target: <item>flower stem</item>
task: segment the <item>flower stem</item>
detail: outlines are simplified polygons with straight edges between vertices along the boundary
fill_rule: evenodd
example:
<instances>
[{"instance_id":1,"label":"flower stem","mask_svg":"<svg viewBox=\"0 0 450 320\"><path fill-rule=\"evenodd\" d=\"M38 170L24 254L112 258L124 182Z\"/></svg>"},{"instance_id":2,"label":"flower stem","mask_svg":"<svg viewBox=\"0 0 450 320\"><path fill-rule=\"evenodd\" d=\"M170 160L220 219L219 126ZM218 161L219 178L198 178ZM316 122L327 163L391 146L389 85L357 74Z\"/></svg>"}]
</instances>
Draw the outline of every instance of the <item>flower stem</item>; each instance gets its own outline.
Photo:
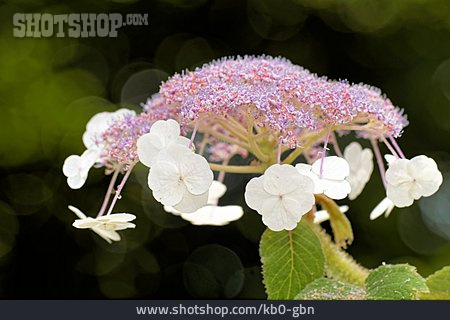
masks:
<instances>
[{"instance_id":1,"label":"flower stem","mask_svg":"<svg viewBox=\"0 0 450 320\"><path fill-rule=\"evenodd\" d=\"M385 171L384 163L377 143L375 139L373 138L370 139L376 158L380 173L384 187L386 188Z\"/></svg>"},{"instance_id":2,"label":"flower stem","mask_svg":"<svg viewBox=\"0 0 450 320\"><path fill-rule=\"evenodd\" d=\"M393 145L396 149L401 157L401 158L405 159L406 158L404 154L396 141L391 135L389 138Z\"/></svg>"},{"instance_id":3,"label":"flower stem","mask_svg":"<svg viewBox=\"0 0 450 320\"><path fill-rule=\"evenodd\" d=\"M305 144L300 147L297 148L288 155L282 162L284 164L290 164L294 161L301 155L303 151L307 149L314 144L317 140L321 139L323 135L324 135L328 132L324 130L320 132L319 132L305 143Z\"/></svg>"},{"instance_id":4,"label":"flower stem","mask_svg":"<svg viewBox=\"0 0 450 320\"><path fill-rule=\"evenodd\" d=\"M321 242L326 261L326 272L327 276L340 281L357 285L357 286L364 287L365 281L370 271L358 264L350 255L340 248L332 241L330 236L318 225L312 225L312 228L319 238Z\"/></svg>"},{"instance_id":5,"label":"flower stem","mask_svg":"<svg viewBox=\"0 0 450 320\"><path fill-rule=\"evenodd\" d=\"M328 142L330 138L331 132L331 127L329 127L327 133L324 144L323 149L322 155L321 156L320 173L319 177L322 178L323 174L323 167L324 161L326 154Z\"/></svg>"},{"instance_id":6,"label":"flower stem","mask_svg":"<svg viewBox=\"0 0 450 320\"><path fill-rule=\"evenodd\" d=\"M119 168L114 171L114 172L110 182L105 196L101 207L97 215L97 217L99 217L103 215L109 202L113 189L119 173L120 172L120 168Z\"/></svg>"},{"instance_id":7,"label":"flower stem","mask_svg":"<svg viewBox=\"0 0 450 320\"><path fill-rule=\"evenodd\" d=\"M212 171L223 171L229 173L239 173L243 174L254 173L263 173L266 168L266 166L259 165L257 166L246 166L228 165L224 165L211 163L209 164Z\"/></svg>"},{"instance_id":8,"label":"flower stem","mask_svg":"<svg viewBox=\"0 0 450 320\"><path fill-rule=\"evenodd\" d=\"M114 197L109 208L107 215L110 215L117 201L120 197L124 186L129 177L134 166L134 164L130 166L126 172L124 177L118 187Z\"/></svg>"},{"instance_id":9,"label":"flower stem","mask_svg":"<svg viewBox=\"0 0 450 320\"><path fill-rule=\"evenodd\" d=\"M396 158L400 158L400 157L394 149L386 139L384 136L381 136L382 139L384 143L389 150Z\"/></svg>"},{"instance_id":10,"label":"flower stem","mask_svg":"<svg viewBox=\"0 0 450 320\"><path fill-rule=\"evenodd\" d=\"M251 152L251 149L249 145L233 138L227 136L221 133L220 133L213 129L208 129L204 128L203 131L208 134L222 141L229 143L233 145L236 145L242 148L247 150L247 151Z\"/></svg>"}]
</instances>

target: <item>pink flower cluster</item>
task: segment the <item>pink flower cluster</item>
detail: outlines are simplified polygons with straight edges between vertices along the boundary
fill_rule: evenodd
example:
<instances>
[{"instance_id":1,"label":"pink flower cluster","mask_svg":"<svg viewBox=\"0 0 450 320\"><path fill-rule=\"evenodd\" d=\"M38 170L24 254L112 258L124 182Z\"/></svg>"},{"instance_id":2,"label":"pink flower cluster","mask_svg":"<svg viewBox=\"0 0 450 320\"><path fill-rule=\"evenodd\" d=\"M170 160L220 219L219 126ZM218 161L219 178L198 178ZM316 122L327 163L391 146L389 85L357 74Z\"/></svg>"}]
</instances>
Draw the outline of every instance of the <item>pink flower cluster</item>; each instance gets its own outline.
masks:
<instances>
[{"instance_id":1,"label":"pink flower cluster","mask_svg":"<svg viewBox=\"0 0 450 320\"><path fill-rule=\"evenodd\" d=\"M216 115L223 117L232 116L241 121L245 121L249 115L257 126L270 128L284 143L295 146L301 134L306 130L318 130L331 125L351 125L352 121L362 119L375 125L379 134L398 137L408 122L400 109L392 105L391 101L382 95L379 89L360 84L350 84L345 81L333 81L315 74L282 58L244 56L235 58L225 58L211 62L195 70L177 74L162 84L157 102L161 105L169 105L178 118L185 124L197 119L210 119ZM147 105L146 110L151 113L160 112L154 103Z\"/></svg>"},{"instance_id":2,"label":"pink flower cluster","mask_svg":"<svg viewBox=\"0 0 450 320\"><path fill-rule=\"evenodd\" d=\"M158 120L153 115L146 113L142 113L138 115L130 115L125 117L124 119L113 122L105 132L103 132L99 141L102 146L102 151L101 158L114 163L125 164L132 164L139 161L138 157L136 144L139 137L149 132L154 121Z\"/></svg>"}]
</instances>

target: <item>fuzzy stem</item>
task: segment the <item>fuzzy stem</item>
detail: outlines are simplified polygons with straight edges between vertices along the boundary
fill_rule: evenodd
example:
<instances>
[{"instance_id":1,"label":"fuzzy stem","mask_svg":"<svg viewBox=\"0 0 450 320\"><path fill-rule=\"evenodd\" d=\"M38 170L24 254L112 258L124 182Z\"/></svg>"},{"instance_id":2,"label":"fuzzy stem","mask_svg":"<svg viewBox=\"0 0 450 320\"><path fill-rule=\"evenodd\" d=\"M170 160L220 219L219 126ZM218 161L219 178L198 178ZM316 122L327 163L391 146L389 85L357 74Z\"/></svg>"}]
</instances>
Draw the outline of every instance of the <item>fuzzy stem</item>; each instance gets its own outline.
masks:
<instances>
[{"instance_id":1,"label":"fuzzy stem","mask_svg":"<svg viewBox=\"0 0 450 320\"><path fill-rule=\"evenodd\" d=\"M103 215L109 202L113 189L119 173L120 173L120 169L119 168L114 171L114 172L110 182L105 196L101 207L97 215L97 217L99 217Z\"/></svg>"},{"instance_id":2,"label":"fuzzy stem","mask_svg":"<svg viewBox=\"0 0 450 320\"><path fill-rule=\"evenodd\" d=\"M318 225L312 225L312 228L320 239L326 262L326 272L327 276L340 281L357 285L357 286L364 287L365 281L370 271L360 265L347 253L341 249L334 243L332 241L330 236Z\"/></svg>"}]
</instances>

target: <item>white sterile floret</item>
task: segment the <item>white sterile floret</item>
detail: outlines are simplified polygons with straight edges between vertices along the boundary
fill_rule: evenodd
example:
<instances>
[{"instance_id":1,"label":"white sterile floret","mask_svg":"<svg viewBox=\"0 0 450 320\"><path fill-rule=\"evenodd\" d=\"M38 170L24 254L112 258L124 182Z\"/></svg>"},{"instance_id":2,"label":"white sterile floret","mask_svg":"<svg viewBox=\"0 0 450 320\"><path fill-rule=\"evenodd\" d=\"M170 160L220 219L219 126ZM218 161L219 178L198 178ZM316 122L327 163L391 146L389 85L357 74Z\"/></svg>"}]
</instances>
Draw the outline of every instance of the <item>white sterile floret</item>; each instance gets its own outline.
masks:
<instances>
[{"instance_id":1,"label":"white sterile floret","mask_svg":"<svg viewBox=\"0 0 450 320\"><path fill-rule=\"evenodd\" d=\"M319 224L325 221L329 220L330 217L328 211L324 210L319 210L314 213L314 223ZM349 207L345 205L339 207L340 211L343 213L347 212L349 209Z\"/></svg>"},{"instance_id":2,"label":"white sterile floret","mask_svg":"<svg viewBox=\"0 0 450 320\"><path fill-rule=\"evenodd\" d=\"M299 173L293 166L285 164L284 165L274 164L266 170L262 176L250 180L246 187L245 194L245 199L248 206L258 212L262 217L262 222L274 231L289 230L294 229L304 214L310 211L315 202L314 193L314 185L312 180L306 176Z\"/></svg>"},{"instance_id":3,"label":"white sterile floret","mask_svg":"<svg viewBox=\"0 0 450 320\"><path fill-rule=\"evenodd\" d=\"M86 126L86 130L83 135L82 138L84 144L87 149L93 149L97 148L97 140L101 135L104 132L108 129L112 122L120 120L128 116L134 116L135 112L126 108L122 108L113 112L101 112L94 115L88 122Z\"/></svg>"},{"instance_id":4,"label":"white sterile floret","mask_svg":"<svg viewBox=\"0 0 450 320\"><path fill-rule=\"evenodd\" d=\"M353 200L359 196L364 188L366 184L369 180L374 168L373 161L373 154L371 150L367 148L363 149L360 144L356 142L352 142L345 148L344 153L344 159L348 162L350 169L350 174L347 178L351 186L351 191L348 196L350 200Z\"/></svg>"},{"instance_id":5,"label":"white sterile floret","mask_svg":"<svg viewBox=\"0 0 450 320\"><path fill-rule=\"evenodd\" d=\"M351 191L350 183L346 179L350 173L349 165L345 159L335 156L332 156L323 158L322 177L320 175L322 158L315 161L312 166L307 164L300 163L295 166L299 173L312 179L314 184L314 194L324 194L329 197L336 200L344 199Z\"/></svg>"},{"instance_id":6,"label":"white sterile floret","mask_svg":"<svg viewBox=\"0 0 450 320\"><path fill-rule=\"evenodd\" d=\"M208 192L213 180L213 174L206 159L199 155L192 152L188 147L178 144L174 144L161 151L156 162L152 166L149 173L148 180L149 188L153 191L153 195L156 200L167 206L171 206L182 212L191 213L207 204L208 196Z\"/></svg>"},{"instance_id":7,"label":"white sterile floret","mask_svg":"<svg viewBox=\"0 0 450 320\"><path fill-rule=\"evenodd\" d=\"M387 193L387 197L393 202L396 207L406 207L412 205L414 201L424 197L430 196L436 192L442 183L443 179L442 175L438 169L436 162L432 159L423 155L414 157L410 160L406 159L397 159L390 162L388 170L386 171Z\"/></svg>"},{"instance_id":8,"label":"white sterile floret","mask_svg":"<svg viewBox=\"0 0 450 320\"><path fill-rule=\"evenodd\" d=\"M390 199L386 197L374 208L370 214L370 220L374 220L383 215L384 214L386 218L390 215L391 211L395 208L394 204Z\"/></svg>"},{"instance_id":9,"label":"white sterile floret","mask_svg":"<svg viewBox=\"0 0 450 320\"><path fill-rule=\"evenodd\" d=\"M137 151L140 162L149 167L151 167L157 160L158 155L169 146L173 144L179 144L188 147L191 141L185 137L180 136L180 125L174 120L158 120L151 126L150 132L140 137L137 142Z\"/></svg>"},{"instance_id":10,"label":"white sterile floret","mask_svg":"<svg viewBox=\"0 0 450 320\"><path fill-rule=\"evenodd\" d=\"M72 225L76 228L81 229L90 229L96 233L110 244L113 241L120 241L121 237L116 231L122 230L130 228L136 228L135 224L131 223L136 217L134 215L126 213L120 213L112 214L95 218L88 217L76 207L71 206L67 207L79 217Z\"/></svg>"},{"instance_id":11,"label":"white sterile floret","mask_svg":"<svg viewBox=\"0 0 450 320\"><path fill-rule=\"evenodd\" d=\"M192 213L183 213L170 206L164 206L164 210L173 214L178 215L183 219L190 222L194 225L205 225L222 226L228 224L233 221L240 219L243 215L243 211L242 207L236 205L224 206L218 206L218 200L226 193L226 187L223 183L214 180L209 190L207 205L199 209Z\"/></svg>"},{"instance_id":12,"label":"white sterile floret","mask_svg":"<svg viewBox=\"0 0 450 320\"><path fill-rule=\"evenodd\" d=\"M97 154L95 151L87 149L81 156L76 155L72 155L67 158L66 159L63 165L63 173L67 178L67 182L70 188L74 189L78 189L82 187L87 179L89 170L95 163L97 159Z\"/></svg>"}]
</instances>

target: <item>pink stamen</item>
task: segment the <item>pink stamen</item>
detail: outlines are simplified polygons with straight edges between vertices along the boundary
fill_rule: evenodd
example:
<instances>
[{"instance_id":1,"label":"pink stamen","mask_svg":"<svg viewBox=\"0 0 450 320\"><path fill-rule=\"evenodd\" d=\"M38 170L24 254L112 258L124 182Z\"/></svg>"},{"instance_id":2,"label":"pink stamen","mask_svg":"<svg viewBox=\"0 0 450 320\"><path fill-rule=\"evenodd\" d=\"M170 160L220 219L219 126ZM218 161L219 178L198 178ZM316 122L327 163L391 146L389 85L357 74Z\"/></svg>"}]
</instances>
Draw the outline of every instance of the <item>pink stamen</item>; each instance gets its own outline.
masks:
<instances>
[{"instance_id":1,"label":"pink stamen","mask_svg":"<svg viewBox=\"0 0 450 320\"><path fill-rule=\"evenodd\" d=\"M374 151L379 169L383 184L386 189L387 184L385 178L385 170L384 163L382 159L381 153L377 143L374 138L371 138L370 140Z\"/></svg>"},{"instance_id":2,"label":"pink stamen","mask_svg":"<svg viewBox=\"0 0 450 320\"><path fill-rule=\"evenodd\" d=\"M107 215L110 215L117 201L121 196L121 193L126 182L129 177L134 166L134 164L130 166L125 174L125 175L117 189L116 193L112 201L108 211Z\"/></svg>"},{"instance_id":3,"label":"pink stamen","mask_svg":"<svg viewBox=\"0 0 450 320\"><path fill-rule=\"evenodd\" d=\"M401 158L405 159L406 158L404 154L396 141L391 135L389 138L395 148L398 152L401 157Z\"/></svg>"},{"instance_id":4,"label":"pink stamen","mask_svg":"<svg viewBox=\"0 0 450 320\"><path fill-rule=\"evenodd\" d=\"M114 185L117 179L120 169L117 169L115 170L110 182L105 196L101 207L98 213L97 217L99 217L103 215L105 211L114 187Z\"/></svg>"}]
</instances>

